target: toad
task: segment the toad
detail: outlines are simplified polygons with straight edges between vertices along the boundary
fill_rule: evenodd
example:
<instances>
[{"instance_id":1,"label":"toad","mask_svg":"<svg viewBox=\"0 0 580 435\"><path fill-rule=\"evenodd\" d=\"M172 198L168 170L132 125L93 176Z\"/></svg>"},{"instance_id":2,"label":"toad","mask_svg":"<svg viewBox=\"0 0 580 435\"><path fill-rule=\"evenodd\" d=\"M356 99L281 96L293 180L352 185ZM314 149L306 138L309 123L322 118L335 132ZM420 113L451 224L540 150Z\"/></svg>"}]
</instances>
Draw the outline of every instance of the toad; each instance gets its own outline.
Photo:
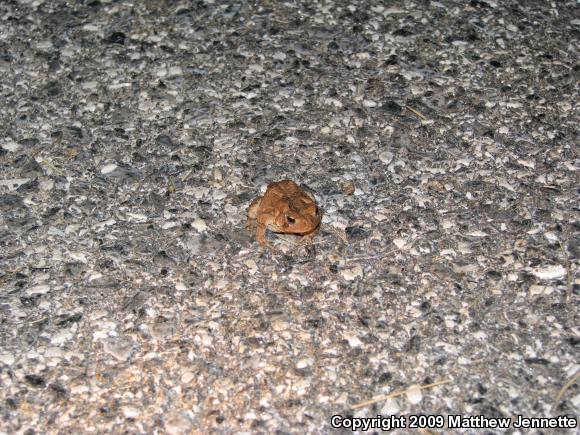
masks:
<instances>
[{"instance_id":1,"label":"toad","mask_svg":"<svg viewBox=\"0 0 580 435\"><path fill-rule=\"evenodd\" d=\"M254 200L248 209L247 228L251 229L256 225L256 236L259 243L263 248L267 246L266 237L266 229L280 233L302 235L310 242L320 227L321 215L313 196L300 188L297 184L290 180L283 180L269 184L264 195Z\"/></svg>"}]
</instances>

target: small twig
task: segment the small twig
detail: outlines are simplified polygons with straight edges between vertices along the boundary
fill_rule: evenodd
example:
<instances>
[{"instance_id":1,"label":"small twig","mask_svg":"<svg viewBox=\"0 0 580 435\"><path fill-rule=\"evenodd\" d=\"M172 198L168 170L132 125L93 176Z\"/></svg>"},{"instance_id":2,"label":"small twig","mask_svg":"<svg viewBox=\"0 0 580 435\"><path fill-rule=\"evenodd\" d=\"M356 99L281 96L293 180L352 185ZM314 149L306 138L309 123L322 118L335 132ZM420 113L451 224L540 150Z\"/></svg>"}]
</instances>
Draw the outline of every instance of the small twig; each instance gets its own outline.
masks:
<instances>
[{"instance_id":1,"label":"small twig","mask_svg":"<svg viewBox=\"0 0 580 435\"><path fill-rule=\"evenodd\" d=\"M567 303L570 301L573 294L573 282L572 276L571 263L569 259L567 258L566 251L562 243L563 242L559 242L559 246L563 256L565 260L567 273L566 274L567 282L566 289L565 302Z\"/></svg>"},{"instance_id":2,"label":"small twig","mask_svg":"<svg viewBox=\"0 0 580 435\"><path fill-rule=\"evenodd\" d=\"M355 261L366 260L379 258L378 257L377 255L359 255L361 256L356 256L350 257L346 260L348 264L349 263Z\"/></svg>"},{"instance_id":3,"label":"small twig","mask_svg":"<svg viewBox=\"0 0 580 435\"><path fill-rule=\"evenodd\" d=\"M190 177L193 172L193 169L191 169L185 173L181 178L181 181L184 182Z\"/></svg>"},{"instance_id":4,"label":"small twig","mask_svg":"<svg viewBox=\"0 0 580 435\"><path fill-rule=\"evenodd\" d=\"M333 227L332 229L335 234L346 244L348 244L348 240L340 233L339 232L336 228Z\"/></svg>"},{"instance_id":5,"label":"small twig","mask_svg":"<svg viewBox=\"0 0 580 435\"><path fill-rule=\"evenodd\" d=\"M65 172L57 167L49 161L45 159L42 159L41 163L48 167L50 169L57 174L61 176L65 176Z\"/></svg>"},{"instance_id":6,"label":"small twig","mask_svg":"<svg viewBox=\"0 0 580 435\"><path fill-rule=\"evenodd\" d=\"M427 121L428 119L427 117L420 112L414 109L409 106L405 105L404 107L408 110L412 112L416 115L423 120Z\"/></svg>"},{"instance_id":7,"label":"small twig","mask_svg":"<svg viewBox=\"0 0 580 435\"><path fill-rule=\"evenodd\" d=\"M552 408L554 410L561 400L566 391L575 383L580 376L580 371L578 371L560 390L556 397L555 402Z\"/></svg>"},{"instance_id":8,"label":"small twig","mask_svg":"<svg viewBox=\"0 0 580 435\"><path fill-rule=\"evenodd\" d=\"M176 192L176 189L173 183L171 178L168 178L168 183L166 191L168 195L172 194Z\"/></svg>"},{"instance_id":9,"label":"small twig","mask_svg":"<svg viewBox=\"0 0 580 435\"><path fill-rule=\"evenodd\" d=\"M567 274L567 283L566 298L566 302L570 301L573 294L573 289L572 276L571 267L568 261Z\"/></svg>"},{"instance_id":10,"label":"small twig","mask_svg":"<svg viewBox=\"0 0 580 435\"><path fill-rule=\"evenodd\" d=\"M392 250L391 250L384 254L382 258L381 257L381 261L383 261L389 256L394 253L399 251L399 248L397 248Z\"/></svg>"},{"instance_id":11,"label":"small twig","mask_svg":"<svg viewBox=\"0 0 580 435\"><path fill-rule=\"evenodd\" d=\"M401 390L385 395L378 396L374 398L364 402L362 402L352 406L352 409L358 409L370 405L393 398L400 396L407 393L408 389L404 389L406 390ZM420 386L421 391L422 390L449 383L452 381L450 380L442 380L426 385Z\"/></svg>"}]
</instances>

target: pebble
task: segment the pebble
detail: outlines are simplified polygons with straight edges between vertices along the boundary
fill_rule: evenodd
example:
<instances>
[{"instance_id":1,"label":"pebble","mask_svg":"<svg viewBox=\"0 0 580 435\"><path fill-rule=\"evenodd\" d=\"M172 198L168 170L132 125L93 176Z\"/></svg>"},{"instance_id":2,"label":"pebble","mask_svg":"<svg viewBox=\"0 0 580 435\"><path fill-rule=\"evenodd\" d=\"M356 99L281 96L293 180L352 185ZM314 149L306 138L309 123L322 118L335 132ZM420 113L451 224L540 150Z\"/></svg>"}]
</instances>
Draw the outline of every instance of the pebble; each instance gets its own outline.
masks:
<instances>
[{"instance_id":1,"label":"pebble","mask_svg":"<svg viewBox=\"0 0 580 435\"><path fill-rule=\"evenodd\" d=\"M199 232L203 232L207 231L208 228L207 225L203 219L199 218L198 218L194 220L191 225L194 228Z\"/></svg>"},{"instance_id":2,"label":"pebble","mask_svg":"<svg viewBox=\"0 0 580 435\"><path fill-rule=\"evenodd\" d=\"M17 143L12 141L10 141L3 144L2 143L2 148L7 151L12 152L16 152L20 147L21 146Z\"/></svg>"},{"instance_id":3,"label":"pebble","mask_svg":"<svg viewBox=\"0 0 580 435\"><path fill-rule=\"evenodd\" d=\"M296 367L299 369L303 369L308 367L312 365L314 361L312 358L302 358L297 362Z\"/></svg>"},{"instance_id":4,"label":"pebble","mask_svg":"<svg viewBox=\"0 0 580 435\"><path fill-rule=\"evenodd\" d=\"M113 356L120 361L126 361L131 357L135 350L135 345L132 341L118 337L113 337L102 340L104 347L104 351Z\"/></svg>"},{"instance_id":5,"label":"pebble","mask_svg":"<svg viewBox=\"0 0 580 435\"><path fill-rule=\"evenodd\" d=\"M566 276L567 272L566 268L560 265L550 265L546 266L540 266L535 268L531 270L531 273L538 278L548 280L562 278Z\"/></svg>"},{"instance_id":6,"label":"pebble","mask_svg":"<svg viewBox=\"0 0 580 435\"><path fill-rule=\"evenodd\" d=\"M400 238L395 238L394 240L393 238L393 243L398 249L405 250L408 248L409 244L408 244L407 240Z\"/></svg>"},{"instance_id":7,"label":"pebble","mask_svg":"<svg viewBox=\"0 0 580 435\"><path fill-rule=\"evenodd\" d=\"M69 341L74 337L74 332L72 331L77 329L76 325L72 327L74 328L68 329L64 329L59 331L51 336L51 344L56 345L60 345L65 343Z\"/></svg>"},{"instance_id":8,"label":"pebble","mask_svg":"<svg viewBox=\"0 0 580 435\"><path fill-rule=\"evenodd\" d=\"M392 152L388 151L382 151L379 155L379 159L385 164L390 164L394 157L394 155Z\"/></svg>"},{"instance_id":9,"label":"pebble","mask_svg":"<svg viewBox=\"0 0 580 435\"><path fill-rule=\"evenodd\" d=\"M127 418L133 418L133 419L138 417L141 415L141 411L138 407L130 405L127 405L123 407L123 415Z\"/></svg>"},{"instance_id":10,"label":"pebble","mask_svg":"<svg viewBox=\"0 0 580 435\"><path fill-rule=\"evenodd\" d=\"M362 346L362 342L353 332L349 331L345 331L344 334L345 339L347 340L350 347L358 347Z\"/></svg>"},{"instance_id":11,"label":"pebble","mask_svg":"<svg viewBox=\"0 0 580 435\"><path fill-rule=\"evenodd\" d=\"M414 405L419 403L422 401L423 397L422 391L420 386L416 384L414 384L409 387L406 391L406 397L410 404Z\"/></svg>"},{"instance_id":12,"label":"pebble","mask_svg":"<svg viewBox=\"0 0 580 435\"><path fill-rule=\"evenodd\" d=\"M114 163L110 163L105 165L101 168L101 173L105 175L108 174L112 173L116 169L118 168L118 165Z\"/></svg>"},{"instance_id":13,"label":"pebble","mask_svg":"<svg viewBox=\"0 0 580 435\"><path fill-rule=\"evenodd\" d=\"M43 284L42 285L38 285L28 288L24 293L25 295L30 296L40 295L48 293L51 289L49 285Z\"/></svg>"},{"instance_id":14,"label":"pebble","mask_svg":"<svg viewBox=\"0 0 580 435\"><path fill-rule=\"evenodd\" d=\"M344 269L341 272L341 274L345 280L349 281L353 281L354 280L358 277L362 278L363 276L363 271L362 266L358 265L352 268Z\"/></svg>"},{"instance_id":15,"label":"pebble","mask_svg":"<svg viewBox=\"0 0 580 435\"><path fill-rule=\"evenodd\" d=\"M400 411L400 409L396 400L397 399L387 399L384 403L380 410L381 414L385 416L394 415L398 414Z\"/></svg>"},{"instance_id":16,"label":"pebble","mask_svg":"<svg viewBox=\"0 0 580 435\"><path fill-rule=\"evenodd\" d=\"M307 2L309 7L295 8L293 2L137 2L102 0L78 2L2 1L2 134L0 138L0 360L2 432L50 431L73 432L83 416L85 432L241 433L320 432L328 429L330 412L348 414L355 399L370 398L450 373L453 382L421 391L416 385L400 397L357 410L355 416L428 414L547 416L552 408L577 416L578 393L570 387L556 405L553 396L578 372L574 303L580 240L575 234L578 161L575 152L577 95L574 2L507 2L476 0L461 8L458 2ZM312 246L295 245L299 237L267 234L277 249L262 251L245 227L247 206L268 183L286 178L305 185L314 193L324 217Z\"/></svg>"},{"instance_id":17,"label":"pebble","mask_svg":"<svg viewBox=\"0 0 580 435\"><path fill-rule=\"evenodd\" d=\"M255 273L257 272L257 265L255 261L251 259L250 260L246 260L244 263L248 269L250 273L254 274Z\"/></svg>"},{"instance_id":18,"label":"pebble","mask_svg":"<svg viewBox=\"0 0 580 435\"><path fill-rule=\"evenodd\" d=\"M189 433L193 430L193 422L191 418L187 412L171 411L164 419L164 426L167 433L171 435L179 435Z\"/></svg>"},{"instance_id":19,"label":"pebble","mask_svg":"<svg viewBox=\"0 0 580 435\"><path fill-rule=\"evenodd\" d=\"M7 365L11 365L13 364L15 360L14 355L6 353L2 353L1 355L0 353L0 362Z\"/></svg>"}]
</instances>

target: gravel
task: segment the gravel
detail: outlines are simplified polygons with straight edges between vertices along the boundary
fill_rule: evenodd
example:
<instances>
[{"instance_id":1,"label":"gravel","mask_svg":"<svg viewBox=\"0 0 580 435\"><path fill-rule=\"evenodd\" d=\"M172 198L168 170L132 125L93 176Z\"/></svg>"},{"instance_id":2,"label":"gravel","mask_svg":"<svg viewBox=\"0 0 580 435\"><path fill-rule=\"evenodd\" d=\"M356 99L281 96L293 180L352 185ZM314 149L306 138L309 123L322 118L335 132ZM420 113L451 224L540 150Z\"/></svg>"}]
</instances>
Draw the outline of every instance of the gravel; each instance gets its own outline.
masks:
<instances>
[{"instance_id":1,"label":"gravel","mask_svg":"<svg viewBox=\"0 0 580 435\"><path fill-rule=\"evenodd\" d=\"M579 214L578 97L580 19L578 2L461 1L318 2L120 1L10 0L0 4L0 433L330 433L332 415L359 417L429 415L497 418L577 416L580 405L578 316L580 232ZM263 251L245 227L247 206L270 182L288 178L311 189L324 213L322 228L310 247L292 235L267 234L274 251ZM398 433L416 433L407 426Z\"/></svg>"}]
</instances>

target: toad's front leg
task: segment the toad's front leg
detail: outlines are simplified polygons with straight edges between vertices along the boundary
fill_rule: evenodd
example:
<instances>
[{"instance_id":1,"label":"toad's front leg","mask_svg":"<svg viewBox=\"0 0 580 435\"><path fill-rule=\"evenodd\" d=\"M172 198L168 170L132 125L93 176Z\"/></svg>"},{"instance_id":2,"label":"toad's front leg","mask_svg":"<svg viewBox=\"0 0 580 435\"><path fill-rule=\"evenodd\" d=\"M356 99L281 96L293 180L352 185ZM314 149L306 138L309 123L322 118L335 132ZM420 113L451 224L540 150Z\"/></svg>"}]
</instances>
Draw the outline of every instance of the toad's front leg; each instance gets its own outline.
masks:
<instances>
[{"instance_id":1,"label":"toad's front leg","mask_svg":"<svg viewBox=\"0 0 580 435\"><path fill-rule=\"evenodd\" d=\"M265 213L261 213L257 216L257 220L256 237L262 249L263 248L267 248L274 251L274 247L267 242L266 237L266 231L268 228L272 229L274 219L268 209Z\"/></svg>"},{"instance_id":2,"label":"toad's front leg","mask_svg":"<svg viewBox=\"0 0 580 435\"><path fill-rule=\"evenodd\" d=\"M266 232L267 226L263 223L258 221L256 229L256 236L257 240L262 248L271 248L271 246L267 243L266 238Z\"/></svg>"},{"instance_id":3,"label":"toad's front leg","mask_svg":"<svg viewBox=\"0 0 580 435\"><path fill-rule=\"evenodd\" d=\"M303 235L299 242L299 245L304 246L313 245L313 240L314 236L318 233L319 227L318 227L310 233Z\"/></svg>"}]
</instances>

